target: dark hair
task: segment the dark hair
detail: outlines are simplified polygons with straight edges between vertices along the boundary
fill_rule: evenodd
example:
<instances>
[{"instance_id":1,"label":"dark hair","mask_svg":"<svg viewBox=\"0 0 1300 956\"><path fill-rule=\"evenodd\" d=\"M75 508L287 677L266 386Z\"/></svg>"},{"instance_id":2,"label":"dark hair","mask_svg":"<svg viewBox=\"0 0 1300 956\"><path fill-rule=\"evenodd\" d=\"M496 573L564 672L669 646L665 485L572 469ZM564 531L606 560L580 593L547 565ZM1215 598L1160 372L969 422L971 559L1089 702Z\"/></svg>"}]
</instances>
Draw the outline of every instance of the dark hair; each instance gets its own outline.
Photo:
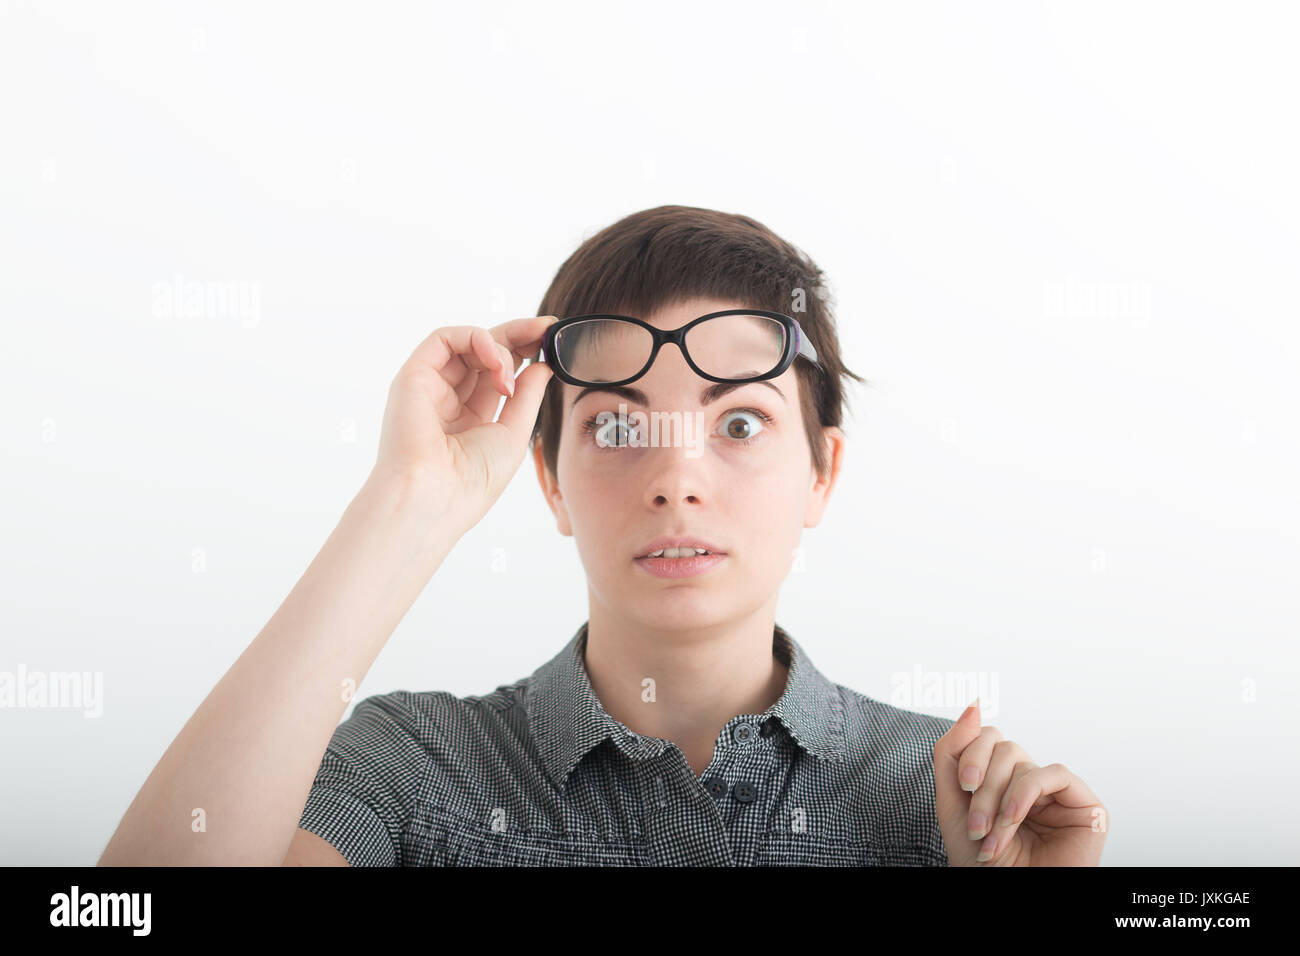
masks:
<instances>
[{"instance_id":1,"label":"dark hair","mask_svg":"<svg viewBox=\"0 0 1300 956\"><path fill-rule=\"evenodd\" d=\"M822 272L806 255L752 218L698 207L666 205L631 214L585 240L559 268L538 309L537 315L568 316L591 313L625 314L643 318L663 308L698 296L736 301L739 307L781 312L795 317L815 348L822 368L795 360L803 417L815 470L824 476L828 466L820 428L840 425L846 403L844 380L866 381L843 365L830 302ZM531 442L541 440L544 464L556 476L561 424L563 383L552 376L546 387Z\"/></svg>"}]
</instances>

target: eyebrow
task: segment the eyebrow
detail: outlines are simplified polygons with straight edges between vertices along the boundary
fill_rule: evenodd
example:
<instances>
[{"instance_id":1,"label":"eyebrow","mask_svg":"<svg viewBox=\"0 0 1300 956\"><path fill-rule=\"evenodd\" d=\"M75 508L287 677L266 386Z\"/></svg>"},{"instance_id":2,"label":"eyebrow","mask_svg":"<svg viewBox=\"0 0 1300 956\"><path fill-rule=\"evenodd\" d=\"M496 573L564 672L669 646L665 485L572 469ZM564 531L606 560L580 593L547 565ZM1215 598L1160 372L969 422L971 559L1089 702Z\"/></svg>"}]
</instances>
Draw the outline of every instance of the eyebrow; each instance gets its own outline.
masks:
<instances>
[{"instance_id":1,"label":"eyebrow","mask_svg":"<svg viewBox=\"0 0 1300 956\"><path fill-rule=\"evenodd\" d=\"M570 411L585 396L595 393L611 393L627 399L632 403L643 405L649 405L648 397L642 390L628 386L589 386L581 389L570 403ZM757 382L736 382L714 383L705 388L700 395L700 403L704 405L712 404L730 392L748 385L759 384L769 387L784 399L784 393L768 379Z\"/></svg>"}]
</instances>

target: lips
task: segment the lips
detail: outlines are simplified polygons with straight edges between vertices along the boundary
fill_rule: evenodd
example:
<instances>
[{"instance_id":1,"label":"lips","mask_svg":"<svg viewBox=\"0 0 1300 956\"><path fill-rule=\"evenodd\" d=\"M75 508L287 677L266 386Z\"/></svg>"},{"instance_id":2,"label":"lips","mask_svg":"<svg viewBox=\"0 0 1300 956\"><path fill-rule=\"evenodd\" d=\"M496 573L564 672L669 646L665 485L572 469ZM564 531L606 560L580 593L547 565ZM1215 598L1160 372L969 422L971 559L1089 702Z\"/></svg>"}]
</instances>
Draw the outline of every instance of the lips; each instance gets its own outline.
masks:
<instances>
[{"instance_id":1,"label":"lips","mask_svg":"<svg viewBox=\"0 0 1300 956\"><path fill-rule=\"evenodd\" d=\"M669 536L652 540L643 546L636 555L637 559L643 558L657 551L669 548L702 548L714 554L726 554L721 548L708 540L703 538L690 536Z\"/></svg>"},{"instance_id":2,"label":"lips","mask_svg":"<svg viewBox=\"0 0 1300 956\"><path fill-rule=\"evenodd\" d=\"M721 553L699 553L692 549L670 552L660 557L638 557L634 562L638 569L660 579L684 579L709 575L726 562L728 555ZM685 555L680 557L670 555Z\"/></svg>"}]
</instances>

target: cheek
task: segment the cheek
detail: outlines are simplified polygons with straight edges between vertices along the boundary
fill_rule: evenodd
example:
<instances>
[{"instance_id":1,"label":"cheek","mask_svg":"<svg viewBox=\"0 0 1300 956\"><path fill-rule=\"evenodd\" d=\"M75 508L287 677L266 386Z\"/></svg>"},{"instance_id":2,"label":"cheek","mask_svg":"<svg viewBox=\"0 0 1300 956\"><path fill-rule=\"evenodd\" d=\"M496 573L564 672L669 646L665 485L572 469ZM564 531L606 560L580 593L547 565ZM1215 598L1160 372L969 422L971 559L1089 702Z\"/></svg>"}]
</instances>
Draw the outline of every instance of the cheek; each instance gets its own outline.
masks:
<instances>
[{"instance_id":1,"label":"cheek","mask_svg":"<svg viewBox=\"0 0 1300 956\"><path fill-rule=\"evenodd\" d=\"M761 494L769 501L783 500L808 489L803 483L806 468L810 468L809 450L801 434L797 442L786 434L775 440L753 446L731 449L715 455L721 475L727 486L744 489L745 497Z\"/></svg>"},{"instance_id":2,"label":"cheek","mask_svg":"<svg viewBox=\"0 0 1300 956\"><path fill-rule=\"evenodd\" d=\"M575 533L582 538L601 539L617 535L617 526L610 516L611 508L622 510L620 503L627 495L627 483L615 480L608 469L595 469L584 467L578 455L570 460L567 471L561 463L561 473L567 476L560 485L569 519Z\"/></svg>"},{"instance_id":3,"label":"cheek","mask_svg":"<svg viewBox=\"0 0 1300 956\"><path fill-rule=\"evenodd\" d=\"M785 540L786 529L799 524L806 505L806 489L802 488L788 466L770 468L765 472L747 476L744 482L739 484L740 492L726 495L724 508L738 520L744 519L750 522L757 537Z\"/></svg>"},{"instance_id":4,"label":"cheek","mask_svg":"<svg viewBox=\"0 0 1300 956\"><path fill-rule=\"evenodd\" d=\"M764 456L762 462L754 462L754 467L732 483L739 493L746 514L753 520L761 519L758 523L769 534L784 541L791 535L798 536L806 509L809 492L813 480L807 446L783 444L775 454Z\"/></svg>"}]
</instances>

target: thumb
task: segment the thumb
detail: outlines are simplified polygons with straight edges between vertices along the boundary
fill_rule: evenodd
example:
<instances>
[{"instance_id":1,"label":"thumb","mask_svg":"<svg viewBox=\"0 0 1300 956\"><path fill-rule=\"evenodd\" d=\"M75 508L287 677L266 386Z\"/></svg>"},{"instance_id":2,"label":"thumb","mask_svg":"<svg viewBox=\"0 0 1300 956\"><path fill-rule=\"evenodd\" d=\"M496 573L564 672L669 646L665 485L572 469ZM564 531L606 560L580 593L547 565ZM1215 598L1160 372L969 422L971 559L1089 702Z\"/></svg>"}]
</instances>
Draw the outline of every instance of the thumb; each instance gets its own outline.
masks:
<instances>
[{"instance_id":1,"label":"thumb","mask_svg":"<svg viewBox=\"0 0 1300 956\"><path fill-rule=\"evenodd\" d=\"M531 437L548 381L554 375L552 370L546 363L532 362L515 377L515 393L505 400L497 422L507 427L510 434L510 444L516 448L524 448Z\"/></svg>"},{"instance_id":2,"label":"thumb","mask_svg":"<svg viewBox=\"0 0 1300 956\"><path fill-rule=\"evenodd\" d=\"M958 761L965 748L979 737L982 728L978 697L960 716L950 729L936 741L934 752L934 762L937 816L941 821L954 819L966 813L970 794L962 789L958 777Z\"/></svg>"}]
</instances>

